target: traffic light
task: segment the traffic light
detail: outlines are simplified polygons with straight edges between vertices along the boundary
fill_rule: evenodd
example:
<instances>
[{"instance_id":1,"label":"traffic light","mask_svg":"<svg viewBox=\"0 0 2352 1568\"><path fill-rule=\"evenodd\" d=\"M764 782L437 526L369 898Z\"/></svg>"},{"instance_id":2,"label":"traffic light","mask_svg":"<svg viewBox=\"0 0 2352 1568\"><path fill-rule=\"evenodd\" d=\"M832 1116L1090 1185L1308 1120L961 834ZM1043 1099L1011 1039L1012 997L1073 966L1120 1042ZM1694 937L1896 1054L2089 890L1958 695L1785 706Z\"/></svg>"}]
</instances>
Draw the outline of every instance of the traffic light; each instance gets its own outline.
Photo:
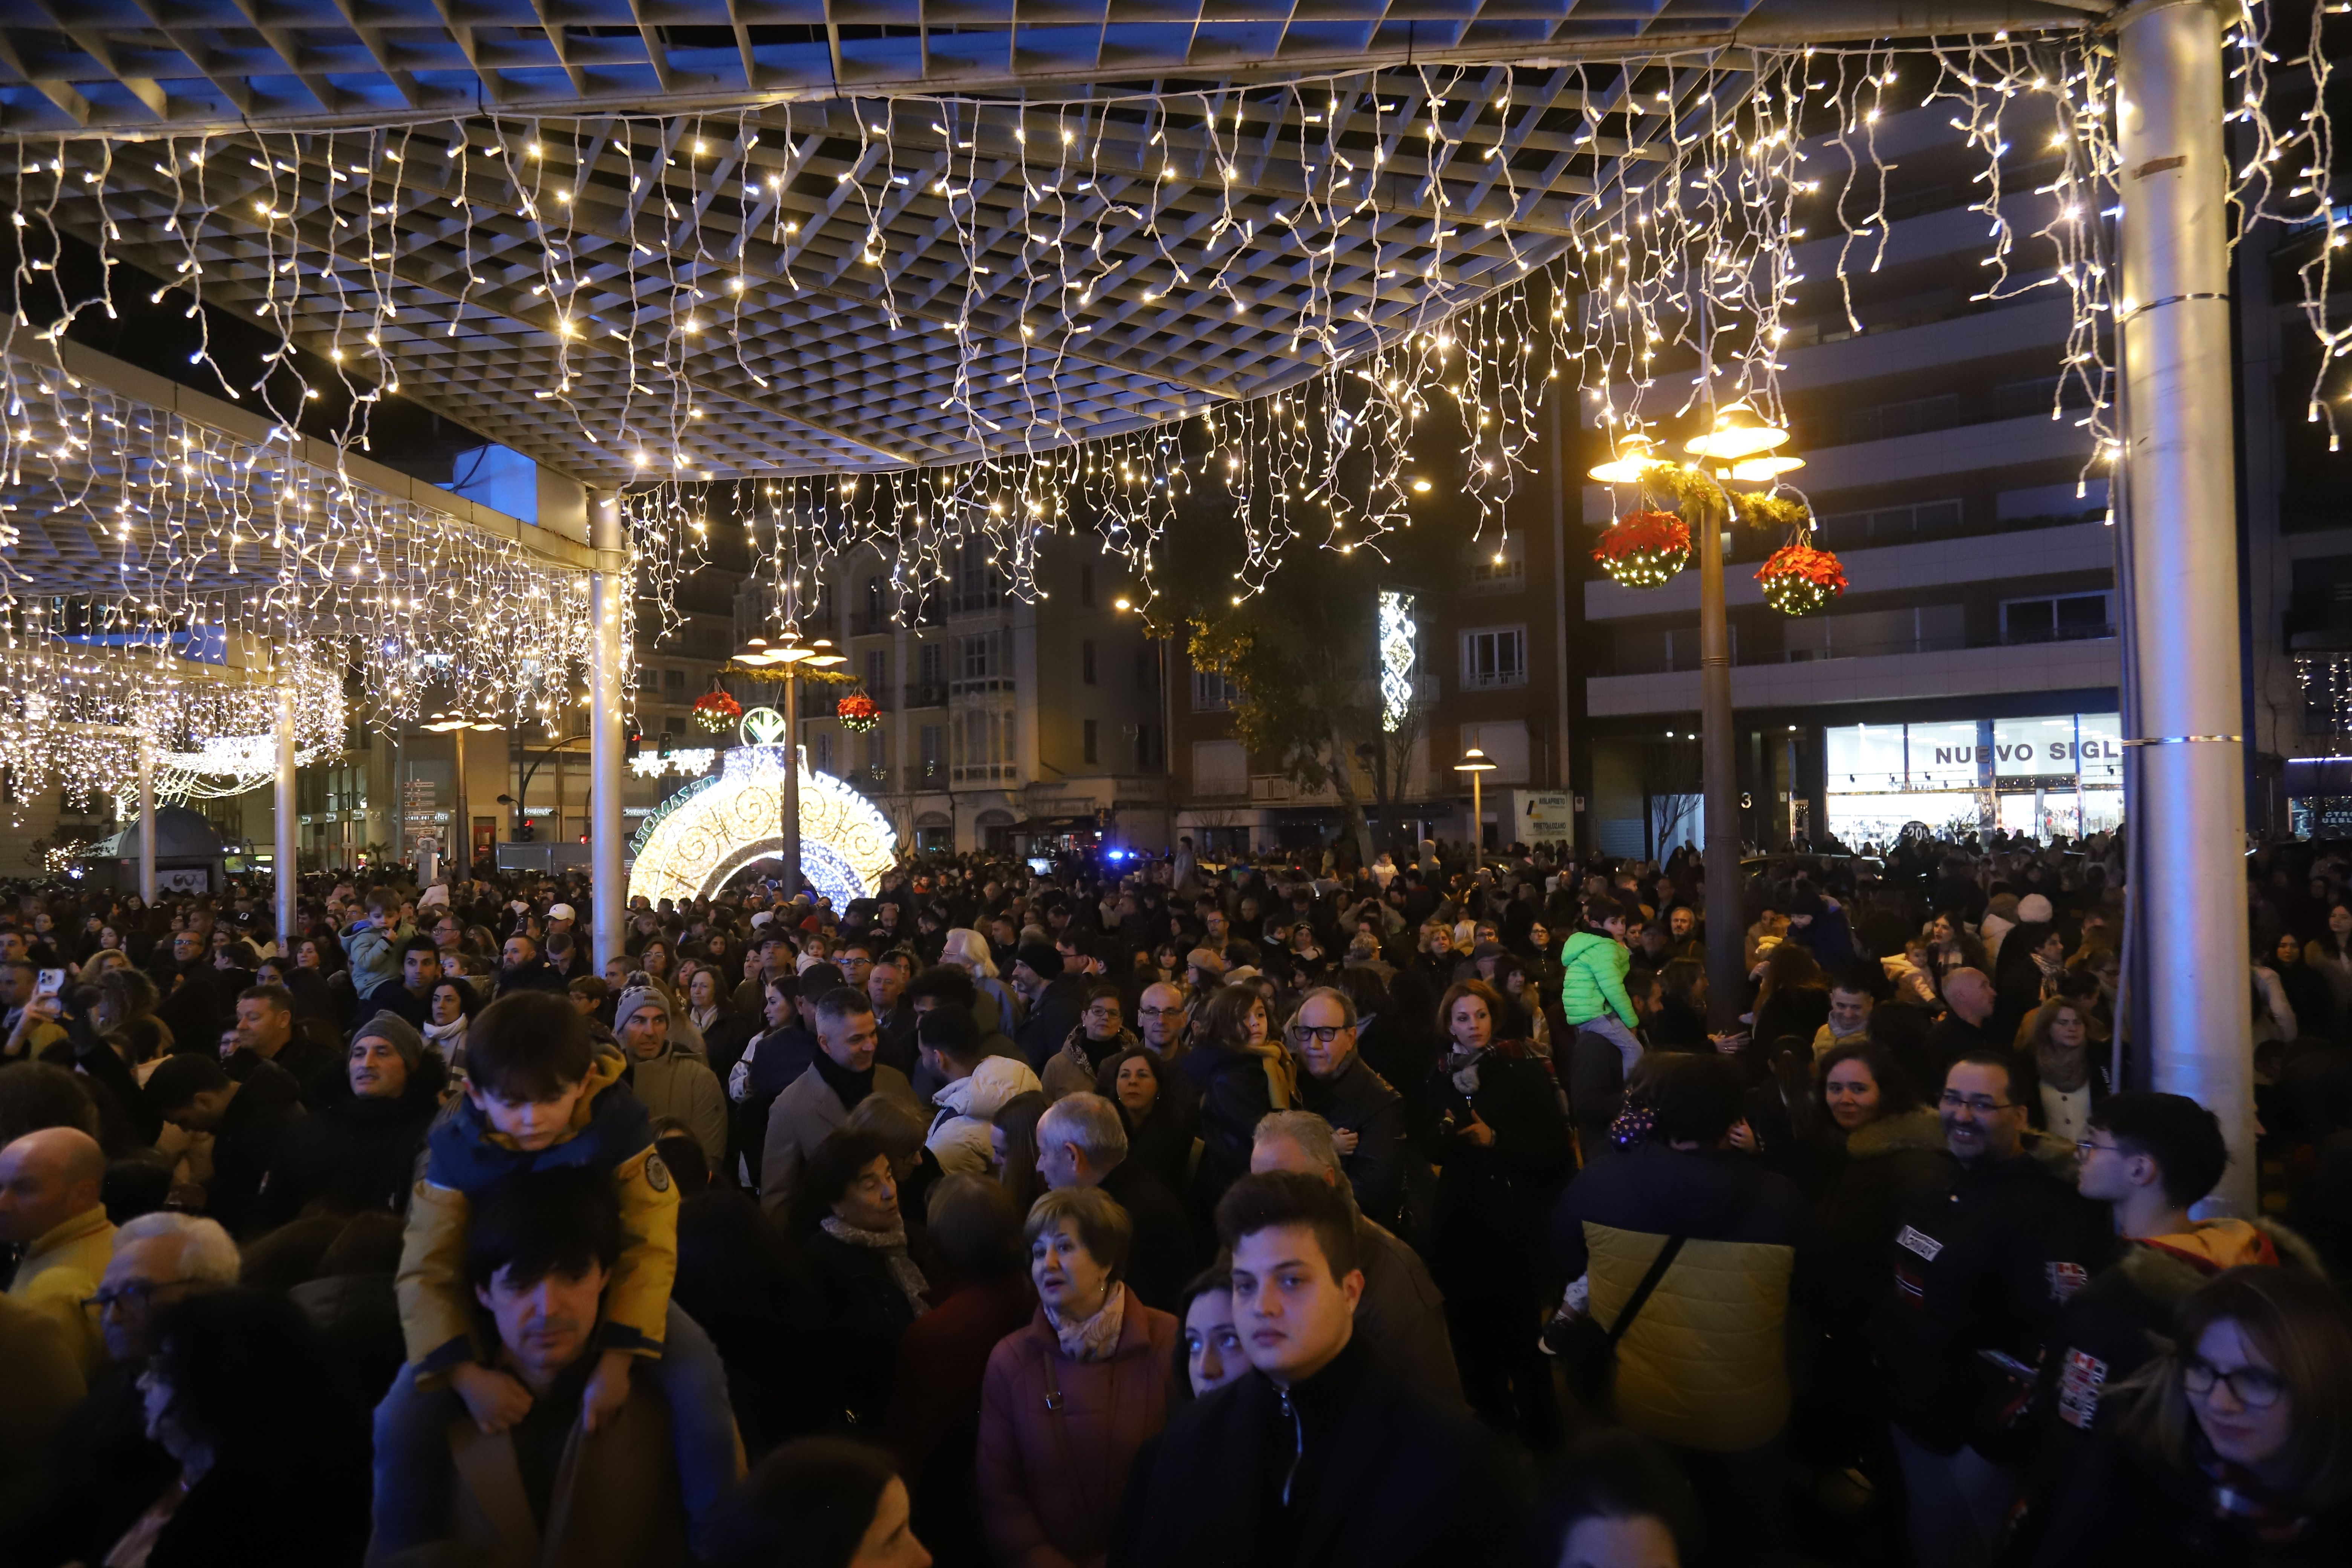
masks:
<instances>
[{"instance_id":1,"label":"traffic light","mask_svg":"<svg viewBox=\"0 0 2352 1568\"><path fill-rule=\"evenodd\" d=\"M626 759L635 760L640 755L643 739L642 731L633 728L626 736L625 752Z\"/></svg>"}]
</instances>

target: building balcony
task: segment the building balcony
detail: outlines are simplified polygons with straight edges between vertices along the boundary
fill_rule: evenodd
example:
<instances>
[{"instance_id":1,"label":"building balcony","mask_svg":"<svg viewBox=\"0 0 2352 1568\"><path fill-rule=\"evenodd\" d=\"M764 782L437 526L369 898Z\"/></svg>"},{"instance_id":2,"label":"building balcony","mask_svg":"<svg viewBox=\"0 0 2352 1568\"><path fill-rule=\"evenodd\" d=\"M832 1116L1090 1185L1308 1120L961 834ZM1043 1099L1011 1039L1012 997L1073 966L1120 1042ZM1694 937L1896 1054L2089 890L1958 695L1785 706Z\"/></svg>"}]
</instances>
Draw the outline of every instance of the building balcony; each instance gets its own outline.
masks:
<instances>
[{"instance_id":1,"label":"building balcony","mask_svg":"<svg viewBox=\"0 0 2352 1568\"><path fill-rule=\"evenodd\" d=\"M2109 635L2063 640L1790 658L1777 652L1759 661L1738 663L1732 671L1733 702L1737 709L1790 709L1853 702L1914 701L1936 698L2113 688L2120 682L2119 640ZM1695 713L1701 706L1700 674L1694 668L1596 676L1586 681L1588 712L1595 717Z\"/></svg>"},{"instance_id":2,"label":"building balcony","mask_svg":"<svg viewBox=\"0 0 2352 1568\"><path fill-rule=\"evenodd\" d=\"M2115 563L2115 533L2099 522L2084 522L2008 531L1991 539L1969 534L1840 552L1853 595L1937 588L1966 583L2044 578L2059 574L2113 570ZM1699 573L1690 567L1659 589L1633 589L1602 578L1584 584L1586 618L1594 621L1667 616L1696 620L1699 597ZM1761 605L1762 594L1752 570L1728 566L1725 584L1727 605Z\"/></svg>"}]
</instances>

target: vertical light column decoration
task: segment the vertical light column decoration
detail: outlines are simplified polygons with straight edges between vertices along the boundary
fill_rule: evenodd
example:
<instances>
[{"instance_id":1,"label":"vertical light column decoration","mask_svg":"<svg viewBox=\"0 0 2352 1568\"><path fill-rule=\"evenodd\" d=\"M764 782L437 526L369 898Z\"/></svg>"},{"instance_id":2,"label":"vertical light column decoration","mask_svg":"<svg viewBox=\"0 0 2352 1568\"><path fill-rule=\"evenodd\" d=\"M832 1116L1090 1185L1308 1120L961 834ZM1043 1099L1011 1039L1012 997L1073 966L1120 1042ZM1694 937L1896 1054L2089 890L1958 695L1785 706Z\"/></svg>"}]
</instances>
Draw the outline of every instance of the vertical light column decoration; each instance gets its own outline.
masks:
<instances>
[{"instance_id":1,"label":"vertical light column decoration","mask_svg":"<svg viewBox=\"0 0 2352 1568\"><path fill-rule=\"evenodd\" d=\"M276 755L274 830L274 873L277 936L284 952L296 929L296 893L299 881L299 822L297 807L297 742L296 686L289 680L279 684L275 734ZM149 818L148 843L152 845L152 817Z\"/></svg>"},{"instance_id":2,"label":"vertical light column decoration","mask_svg":"<svg viewBox=\"0 0 2352 1568\"><path fill-rule=\"evenodd\" d=\"M2156 1089L2193 1097L2220 1116L2233 1158L2210 1206L2244 1216L2255 1213L2252 1086L2242 850L2244 800L2229 273L2222 8L2196 0L2139 0L2117 22L2122 289L2117 307L2124 385L2124 548L2129 554L2122 646L2136 701L2123 745L2135 751L2138 789L2127 806L2139 849L2131 862L2150 1037L2144 1042Z\"/></svg>"},{"instance_id":3,"label":"vertical light column decoration","mask_svg":"<svg viewBox=\"0 0 2352 1568\"><path fill-rule=\"evenodd\" d=\"M625 748L623 617L630 602L631 585L618 496L601 490L591 496L592 543L597 557L591 587L593 657L590 670L591 782L590 818L593 942L598 972L623 951L626 898L623 869L623 767Z\"/></svg>"},{"instance_id":4,"label":"vertical light column decoration","mask_svg":"<svg viewBox=\"0 0 2352 1568\"><path fill-rule=\"evenodd\" d=\"M154 749L152 740L142 735L139 747L138 768L139 827L140 837L139 893L143 905L152 906L156 897L156 840L154 778Z\"/></svg>"},{"instance_id":5,"label":"vertical light column decoration","mask_svg":"<svg viewBox=\"0 0 2352 1568\"><path fill-rule=\"evenodd\" d=\"M1385 589L1379 594L1377 612L1383 731L1394 735L1409 720L1414 691L1413 673L1417 660L1417 626L1413 617L1413 595Z\"/></svg>"}]
</instances>

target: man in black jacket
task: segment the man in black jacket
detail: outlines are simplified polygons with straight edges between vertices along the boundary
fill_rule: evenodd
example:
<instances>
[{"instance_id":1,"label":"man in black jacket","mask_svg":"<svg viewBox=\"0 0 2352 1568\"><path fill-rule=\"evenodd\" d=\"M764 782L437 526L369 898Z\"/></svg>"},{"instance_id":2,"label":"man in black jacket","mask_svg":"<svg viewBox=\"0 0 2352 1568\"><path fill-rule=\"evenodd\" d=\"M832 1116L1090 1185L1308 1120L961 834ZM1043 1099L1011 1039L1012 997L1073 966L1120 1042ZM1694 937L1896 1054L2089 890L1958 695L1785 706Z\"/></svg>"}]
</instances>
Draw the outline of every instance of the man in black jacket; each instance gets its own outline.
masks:
<instances>
[{"instance_id":1,"label":"man in black jacket","mask_svg":"<svg viewBox=\"0 0 2352 1568\"><path fill-rule=\"evenodd\" d=\"M507 939L501 952L502 963L496 979L495 992L499 998L520 990L536 990L566 994L569 984L564 975L540 955L537 942L528 933L518 931Z\"/></svg>"},{"instance_id":2,"label":"man in black jacket","mask_svg":"<svg viewBox=\"0 0 2352 1568\"><path fill-rule=\"evenodd\" d=\"M1404 1103L1400 1094L1362 1060L1356 1049L1357 1010L1345 991L1318 986L1304 994L1287 1028L1287 1044L1304 1068L1297 1083L1302 1104L1329 1123L1359 1208L1376 1223L1391 1230L1400 1228L1409 1153Z\"/></svg>"},{"instance_id":3,"label":"man in black jacket","mask_svg":"<svg viewBox=\"0 0 2352 1568\"><path fill-rule=\"evenodd\" d=\"M258 1205L262 1189L289 1125L302 1114L300 1089L292 1077L271 1060L256 1060L241 1079L233 1079L218 1062L200 1053L181 1053L164 1058L142 1089L153 1112L188 1131L213 1134L212 1179L204 1191L203 1210L234 1237L244 1237Z\"/></svg>"},{"instance_id":4,"label":"man in black jacket","mask_svg":"<svg viewBox=\"0 0 2352 1568\"><path fill-rule=\"evenodd\" d=\"M1363 1285L1354 1214L1337 1189L1310 1175L1284 1173L1239 1178L1218 1205L1218 1234L1232 1252L1235 1322L1252 1373L1178 1411L1146 1462L1137 1464L1109 1561L1122 1568L1178 1568L1206 1563L1246 1568L1327 1563L1354 1568L1436 1568L1495 1563L1515 1535L1516 1508L1498 1485L1503 1471L1474 1422L1430 1408L1379 1373L1353 1328Z\"/></svg>"},{"instance_id":5,"label":"man in black jacket","mask_svg":"<svg viewBox=\"0 0 2352 1568\"><path fill-rule=\"evenodd\" d=\"M1037 1121L1037 1170L1048 1187L1097 1186L1125 1208L1134 1226L1125 1280L1145 1304L1173 1313L1198 1264L1191 1230L1181 1205L1159 1177L1127 1159L1129 1144L1118 1108L1097 1094L1077 1093L1055 1101Z\"/></svg>"},{"instance_id":6,"label":"man in black jacket","mask_svg":"<svg viewBox=\"0 0 2352 1568\"><path fill-rule=\"evenodd\" d=\"M1039 1072L1078 1025L1085 1002L1085 983L1065 973L1063 956L1052 943L1032 940L1019 944L1010 981L1027 1006L1027 1015L1016 1030L1016 1040L1031 1068Z\"/></svg>"},{"instance_id":7,"label":"man in black jacket","mask_svg":"<svg viewBox=\"0 0 2352 1568\"><path fill-rule=\"evenodd\" d=\"M1960 1168L1951 1186L1911 1205L1897 1233L1896 1291L1878 1315L1879 1358L1909 1499L1909 1531L1919 1568L1974 1568L1991 1560L2020 1488L2013 1469L2028 1440L2022 1418L2061 1310L2084 1284L2108 1243L2105 1216L2074 1193L2063 1174L2066 1150L2026 1148L2027 1119L2005 1054L1973 1053L1950 1067L1937 1104L1948 1150Z\"/></svg>"}]
</instances>

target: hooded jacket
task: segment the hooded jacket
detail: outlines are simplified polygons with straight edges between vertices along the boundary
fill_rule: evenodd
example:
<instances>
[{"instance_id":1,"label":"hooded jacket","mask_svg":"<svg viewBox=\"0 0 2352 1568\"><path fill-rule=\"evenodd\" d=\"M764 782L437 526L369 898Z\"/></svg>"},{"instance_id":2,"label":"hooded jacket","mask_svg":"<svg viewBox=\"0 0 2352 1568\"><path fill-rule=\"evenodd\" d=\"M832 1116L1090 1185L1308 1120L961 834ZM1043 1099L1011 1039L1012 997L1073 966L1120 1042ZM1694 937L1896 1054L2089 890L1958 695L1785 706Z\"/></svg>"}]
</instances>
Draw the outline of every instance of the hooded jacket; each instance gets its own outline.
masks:
<instances>
[{"instance_id":1,"label":"hooded jacket","mask_svg":"<svg viewBox=\"0 0 2352 1568\"><path fill-rule=\"evenodd\" d=\"M1140 1043L1132 1032L1124 1028L1109 1041L1098 1043L1087 1040L1083 1023L1070 1030L1061 1047L1037 1069L1041 1085L1050 1100L1056 1100L1070 1094L1095 1092L1100 1066Z\"/></svg>"},{"instance_id":2,"label":"hooded jacket","mask_svg":"<svg viewBox=\"0 0 2352 1568\"><path fill-rule=\"evenodd\" d=\"M2317 1255L2301 1237L2271 1222L2226 1218L2197 1223L2186 1233L2117 1241L2106 1265L2065 1305L2041 1370L2033 1407L2040 1432L2031 1468L2026 1522L2020 1528L2020 1555L2039 1536L2087 1460L2097 1436L2115 1429L2119 1403L2107 1395L2154 1357L2182 1300L2229 1268L2286 1265L2324 1275Z\"/></svg>"},{"instance_id":3,"label":"hooded jacket","mask_svg":"<svg viewBox=\"0 0 2352 1568\"><path fill-rule=\"evenodd\" d=\"M529 1152L495 1129L469 1096L455 1100L428 1133L426 1168L412 1196L396 1285L409 1359L422 1373L437 1373L475 1352L476 1304L465 1280L466 1238L473 1205L495 1181L523 1172L580 1167L610 1176L619 1204L623 1245L605 1292L603 1344L643 1355L657 1355L665 1338L669 1294L677 1268L677 1188L654 1150L646 1108L620 1080L625 1065L618 1050L600 1044L569 1128L547 1149Z\"/></svg>"},{"instance_id":4,"label":"hooded jacket","mask_svg":"<svg viewBox=\"0 0 2352 1568\"><path fill-rule=\"evenodd\" d=\"M675 1119L688 1127L715 1169L724 1159L728 1142L729 1109L726 1095L700 1052L673 1035L653 1057L630 1059L631 1086L653 1120Z\"/></svg>"},{"instance_id":5,"label":"hooded jacket","mask_svg":"<svg viewBox=\"0 0 2352 1568\"><path fill-rule=\"evenodd\" d=\"M939 1109L925 1142L944 1173L986 1173L993 1161L992 1119L1013 1097L1040 1090L1040 1079L1023 1060L993 1056L983 1058L970 1075L949 1084L930 1097Z\"/></svg>"},{"instance_id":6,"label":"hooded jacket","mask_svg":"<svg viewBox=\"0 0 2352 1568\"><path fill-rule=\"evenodd\" d=\"M1571 934L1562 950L1561 1008L1566 1022L1575 1026L1612 1014L1629 1029L1637 1029L1641 1023L1623 984L1631 965L1631 954L1623 943L1605 933L1588 930Z\"/></svg>"}]
</instances>

